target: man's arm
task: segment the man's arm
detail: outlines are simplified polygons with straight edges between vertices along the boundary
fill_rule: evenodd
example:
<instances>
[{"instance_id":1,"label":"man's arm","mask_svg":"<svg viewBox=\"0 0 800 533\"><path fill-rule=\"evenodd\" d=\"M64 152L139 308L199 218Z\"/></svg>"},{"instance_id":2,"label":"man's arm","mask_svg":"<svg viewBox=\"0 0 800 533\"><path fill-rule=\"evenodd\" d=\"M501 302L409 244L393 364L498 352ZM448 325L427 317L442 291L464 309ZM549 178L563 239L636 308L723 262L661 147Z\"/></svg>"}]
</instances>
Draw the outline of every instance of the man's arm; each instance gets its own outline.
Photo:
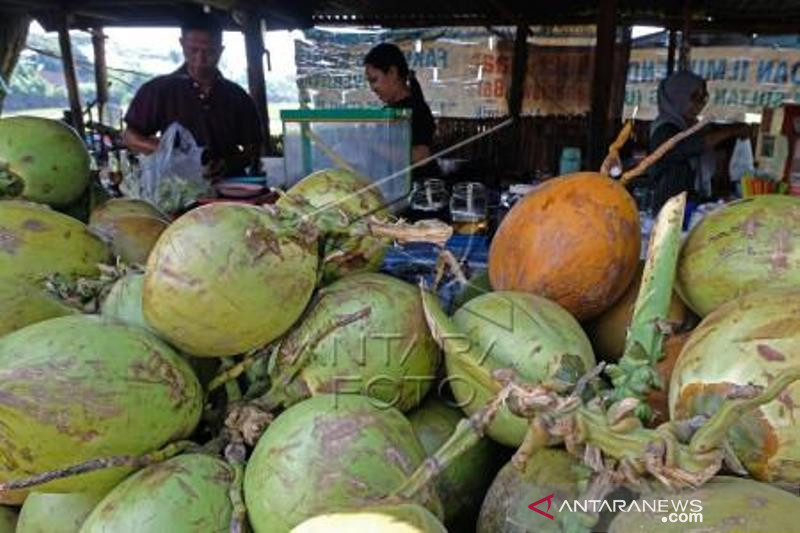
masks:
<instances>
[{"instance_id":1,"label":"man's arm","mask_svg":"<svg viewBox=\"0 0 800 533\"><path fill-rule=\"evenodd\" d=\"M123 142L128 149L136 153L140 153L146 155L150 154L157 150L159 143L158 139L153 136L147 136L137 131L134 128L128 127L124 130L123 137Z\"/></svg>"}]
</instances>

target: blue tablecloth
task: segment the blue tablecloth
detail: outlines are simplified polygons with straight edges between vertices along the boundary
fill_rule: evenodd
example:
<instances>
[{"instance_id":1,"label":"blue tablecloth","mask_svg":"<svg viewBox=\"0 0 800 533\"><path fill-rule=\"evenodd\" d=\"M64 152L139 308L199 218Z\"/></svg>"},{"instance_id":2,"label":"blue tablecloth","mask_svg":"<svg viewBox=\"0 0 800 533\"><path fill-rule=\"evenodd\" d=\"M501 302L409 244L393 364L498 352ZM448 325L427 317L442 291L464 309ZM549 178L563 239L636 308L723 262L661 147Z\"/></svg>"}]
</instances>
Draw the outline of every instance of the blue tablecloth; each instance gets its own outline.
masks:
<instances>
[{"instance_id":1,"label":"blue tablecloth","mask_svg":"<svg viewBox=\"0 0 800 533\"><path fill-rule=\"evenodd\" d=\"M396 245L390 248L384 260L381 270L386 273L405 280L413 284L418 284L420 280L424 280L427 285L431 286L434 281L436 262L441 250L435 245L427 243L408 243L400 245ZM461 264L465 274L468 278L487 269L488 259L489 241L485 236L455 235L446 242L445 248L451 252ZM452 277L447 277L440 285L437 293L444 308L450 310L453 299L465 288Z\"/></svg>"}]
</instances>

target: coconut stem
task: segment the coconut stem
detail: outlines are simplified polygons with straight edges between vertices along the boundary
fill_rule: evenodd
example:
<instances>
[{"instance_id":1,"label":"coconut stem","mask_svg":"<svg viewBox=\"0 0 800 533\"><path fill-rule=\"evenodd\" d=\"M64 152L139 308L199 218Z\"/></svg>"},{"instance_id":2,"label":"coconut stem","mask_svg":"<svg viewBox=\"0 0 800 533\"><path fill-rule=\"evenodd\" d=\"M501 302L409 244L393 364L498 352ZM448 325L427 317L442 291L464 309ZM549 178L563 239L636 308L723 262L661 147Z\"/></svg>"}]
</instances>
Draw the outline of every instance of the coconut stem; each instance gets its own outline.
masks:
<instances>
[{"instance_id":1,"label":"coconut stem","mask_svg":"<svg viewBox=\"0 0 800 533\"><path fill-rule=\"evenodd\" d=\"M737 392L736 396L727 398L718 411L704 423L698 424L697 420L670 422L655 429L644 428L629 408L622 408L618 417L598 401L579 405L571 410L569 401L540 387L526 387L510 384L503 390L509 390L506 404L514 415L533 419L534 429L529 435L522 453L531 453L534 449L546 445L546 437L563 439L569 451L583 460L587 449L592 446L599 451L592 467L596 470L605 470L604 457L614 465L613 472L619 482L640 483L642 475L649 474L668 487L699 486L715 475L721 467L728 430L750 411L775 399L787 386L800 379L800 369L789 369L778 376L762 392L748 386Z\"/></svg>"},{"instance_id":2,"label":"coconut stem","mask_svg":"<svg viewBox=\"0 0 800 533\"><path fill-rule=\"evenodd\" d=\"M0 493L7 491L25 489L36 486L56 480L109 468L123 467L136 469L162 462L197 446L193 441L176 441L159 450L139 456L122 455L94 459L65 468L44 472L27 478L0 483Z\"/></svg>"},{"instance_id":3,"label":"coconut stem","mask_svg":"<svg viewBox=\"0 0 800 533\"><path fill-rule=\"evenodd\" d=\"M246 530L247 518L247 511L243 496L243 489L244 467L246 459L246 449L242 443L230 443L225 450L225 456L226 460L232 469L234 476L229 488L229 497L232 507L232 511L229 529L230 533L244 533Z\"/></svg>"},{"instance_id":4,"label":"coconut stem","mask_svg":"<svg viewBox=\"0 0 800 533\"><path fill-rule=\"evenodd\" d=\"M747 398L731 398L725 401L709 420L698 429L691 439L689 447L694 454L701 454L706 452L710 449L719 447L726 441L728 431L746 413L776 399L784 389L796 381L800 380L800 368L794 367L781 372L760 394Z\"/></svg>"},{"instance_id":5,"label":"coconut stem","mask_svg":"<svg viewBox=\"0 0 800 533\"><path fill-rule=\"evenodd\" d=\"M252 402L260 408L270 412L282 404L296 401L297 397L307 396L308 392L305 386L297 382L296 377L308 363L314 352L314 348L327 337L339 329L369 316L371 312L369 308L364 308L356 312L345 315L332 323L298 348L288 355L284 354L283 357L290 357L290 360L285 367L281 368L273 379L269 392ZM282 356L279 350L275 357Z\"/></svg>"},{"instance_id":6,"label":"coconut stem","mask_svg":"<svg viewBox=\"0 0 800 533\"><path fill-rule=\"evenodd\" d=\"M656 364L663 356L663 340L665 333L663 326L667 321L680 248L681 229L687 195L683 193L671 198L660 211L653 229L640 287L626 341L625 352L617 365L609 365L606 371L615 386L610 398L615 401L630 397L641 399L653 388L663 388ZM648 419L650 414L647 402L640 402L637 412L643 419Z\"/></svg>"},{"instance_id":7,"label":"coconut stem","mask_svg":"<svg viewBox=\"0 0 800 533\"><path fill-rule=\"evenodd\" d=\"M241 398L241 391L237 398L231 398L231 391L227 389L228 383L236 379L258 360L256 354L248 354L241 362L234 364L232 358L224 358L221 364L223 371L216 375L209 383L207 387L207 394L209 394L223 385L226 385L226 389L228 393L228 401L235 401Z\"/></svg>"},{"instance_id":8,"label":"coconut stem","mask_svg":"<svg viewBox=\"0 0 800 533\"><path fill-rule=\"evenodd\" d=\"M388 498L399 498L404 501L411 499L432 481L461 455L476 445L484 436L485 429L489 426L505 401L507 394L507 388L498 394L489 403L469 417L460 421L450 438L431 456L424 460L422 464L404 481L402 485L391 494Z\"/></svg>"},{"instance_id":9,"label":"coconut stem","mask_svg":"<svg viewBox=\"0 0 800 533\"><path fill-rule=\"evenodd\" d=\"M421 220L413 224L401 223L389 223L381 221L373 216L368 222L369 231L373 236L390 238L400 242L427 242L442 246L452 237L453 230L451 226L443 222L436 220Z\"/></svg>"}]
</instances>

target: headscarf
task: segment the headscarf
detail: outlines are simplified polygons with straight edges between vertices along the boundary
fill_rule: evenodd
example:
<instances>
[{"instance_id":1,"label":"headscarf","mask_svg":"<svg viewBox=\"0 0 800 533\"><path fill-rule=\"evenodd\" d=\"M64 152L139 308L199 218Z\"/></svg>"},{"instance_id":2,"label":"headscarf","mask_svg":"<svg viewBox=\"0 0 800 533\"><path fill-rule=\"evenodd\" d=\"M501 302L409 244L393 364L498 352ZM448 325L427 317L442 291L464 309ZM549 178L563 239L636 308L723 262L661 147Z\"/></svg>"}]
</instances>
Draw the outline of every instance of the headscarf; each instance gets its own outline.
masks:
<instances>
[{"instance_id":1,"label":"headscarf","mask_svg":"<svg viewBox=\"0 0 800 533\"><path fill-rule=\"evenodd\" d=\"M683 130L689 126L684 117L691 105L691 95L699 88L704 86L706 80L690 71L680 71L661 81L658 88L657 99L659 114L651 126L650 131L651 136L659 127L665 124L672 124Z\"/></svg>"}]
</instances>

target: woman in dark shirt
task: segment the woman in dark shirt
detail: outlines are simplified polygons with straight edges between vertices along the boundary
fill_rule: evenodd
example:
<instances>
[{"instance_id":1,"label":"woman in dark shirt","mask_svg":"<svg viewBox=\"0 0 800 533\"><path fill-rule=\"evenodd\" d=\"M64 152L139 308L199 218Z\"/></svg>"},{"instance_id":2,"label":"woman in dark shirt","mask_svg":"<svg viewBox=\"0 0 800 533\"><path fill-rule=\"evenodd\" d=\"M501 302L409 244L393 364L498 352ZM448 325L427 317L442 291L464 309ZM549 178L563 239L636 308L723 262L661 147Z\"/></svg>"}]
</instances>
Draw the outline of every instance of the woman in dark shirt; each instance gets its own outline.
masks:
<instances>
[{"instance_id":1,"label":"woman in dark shirt","mask_svg":"<svg viewBox=\"0 0 800 533\"><path fill-rule=\"evenodd\" d=\"M435 126L433 116L413 71L409 69L405 55L395 44L381 43L370 50L364 60L366 78L372 91L389 107L410 109L412 113L411 124L411 162L415 163L430 156Z\"/></svg>"},{"instance_id":2,"label":"woman in dark shirt","mask_svg":"<svg viewBox=\"0 0 800 533\"><path fill-rule=\"evenodd\" d=\"M747 136L749 131L746 125L742 124L719 126L708 126L681 141L650 169L650 174L655 188L654 207L657 213L669 198L684 191L689 193L690 198L697 196L697 184L701 171L701 158L718 144L730 138ZM652 152L667 140L696 123L698 116L708 101L708 94L705 79L689 71L682 71L672 75L661 82L658 91L658 104L659 114L650 128L649 151Z\"/></svg>"}]
</instances>

